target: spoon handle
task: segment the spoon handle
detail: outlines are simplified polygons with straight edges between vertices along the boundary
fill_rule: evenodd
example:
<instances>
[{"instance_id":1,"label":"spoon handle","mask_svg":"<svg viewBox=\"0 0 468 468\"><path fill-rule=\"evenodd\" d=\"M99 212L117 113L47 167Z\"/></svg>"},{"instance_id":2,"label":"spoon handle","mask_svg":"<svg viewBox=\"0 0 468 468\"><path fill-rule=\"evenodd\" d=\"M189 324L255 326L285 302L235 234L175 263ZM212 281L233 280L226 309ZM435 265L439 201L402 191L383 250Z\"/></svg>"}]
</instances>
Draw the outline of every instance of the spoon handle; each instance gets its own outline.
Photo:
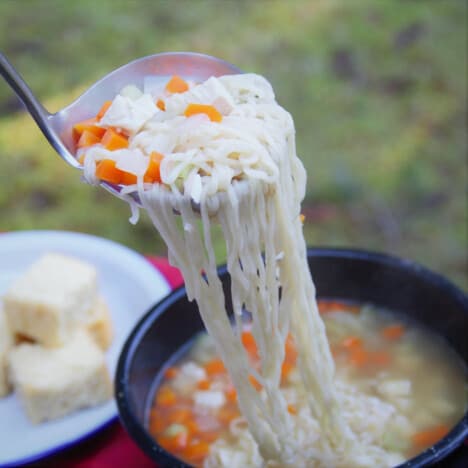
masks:
<instances>
[{"instance_id":1,"label":"spoon handle","mask_svg":"<svg viewBox=\"0 0 468 468\"><path fill-rule=\"evenodd\" d=\"M0 51L0 73L24 104L43 132L41 123L47 125L46 122L48 118L51 114L46 110L33 94L31 90L16 70L2 53Z\"/></svg>"}]
</instances>

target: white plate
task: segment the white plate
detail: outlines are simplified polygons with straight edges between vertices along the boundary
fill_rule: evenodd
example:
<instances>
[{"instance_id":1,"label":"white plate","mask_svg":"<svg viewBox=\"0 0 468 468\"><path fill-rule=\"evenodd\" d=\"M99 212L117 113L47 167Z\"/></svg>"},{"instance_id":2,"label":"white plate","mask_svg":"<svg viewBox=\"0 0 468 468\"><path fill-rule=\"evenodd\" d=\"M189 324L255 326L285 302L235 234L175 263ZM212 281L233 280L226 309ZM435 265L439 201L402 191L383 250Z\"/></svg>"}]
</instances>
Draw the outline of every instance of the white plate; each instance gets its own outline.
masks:
<instances>
[{"instance_id":1,"label":"white plate","mask_svg":"<svg viewBox=\"0 0 468 468\"><path fill-rule=\"evenodd\" d=\"M111 347L106 354L109 368L113 377L120 351L127 336L140 317L153 305L171 291L170 287L162 275L142 256L123 246L108 240L84 234L55 231L26 231L0 234L0 297L12 280L19 275L36 259L44 252L53 251L71 255L89 262L96 267L99 277L99 287L110 308L114 330L114 337ZM118 415L114 400L100 406L83 410L59 420L33 425L27 419L21 408L17 398L14 394L0 400L0 465L9 465L33 461L56 452L90 436L110 422Z\"/></svg>"}]
</instances>

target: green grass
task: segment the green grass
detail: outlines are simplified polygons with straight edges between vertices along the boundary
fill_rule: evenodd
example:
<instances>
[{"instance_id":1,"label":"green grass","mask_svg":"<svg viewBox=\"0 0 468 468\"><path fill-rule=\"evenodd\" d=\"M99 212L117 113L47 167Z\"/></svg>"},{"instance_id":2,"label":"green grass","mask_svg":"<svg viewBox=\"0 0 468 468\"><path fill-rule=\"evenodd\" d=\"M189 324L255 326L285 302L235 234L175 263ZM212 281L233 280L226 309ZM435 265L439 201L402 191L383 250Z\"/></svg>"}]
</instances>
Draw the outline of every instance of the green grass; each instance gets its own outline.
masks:
<instances>
[{"instance_id":1,"label":"green grass","mask_svg":"<svg viewBox=\"0 0 468 468\"><path fill-rule=\"evenodd\" d=\"M279 102L291 112L296 122L298 151L309 174L307 196L304 206L306 239L310 245L354 246L389 252L416 260L444 274L467 289L467 258L466 69L466 3L462 0L397 1L393 0L241 1L116 1L4 0L0 4L0 50L5 52L52 112L67 104L92 82L118 66L142 55L174 50L192 50L215 55L267 77L274 86ZM59 160L26 114L21 113L9 87L0 84L0 230L33 229L60 229L77 230L111 238L145 253L165 254L165 249L145 215L135 228L128 223L129 209L103 191L80 183L79 174Z\"/></svg>"}]
</instances>

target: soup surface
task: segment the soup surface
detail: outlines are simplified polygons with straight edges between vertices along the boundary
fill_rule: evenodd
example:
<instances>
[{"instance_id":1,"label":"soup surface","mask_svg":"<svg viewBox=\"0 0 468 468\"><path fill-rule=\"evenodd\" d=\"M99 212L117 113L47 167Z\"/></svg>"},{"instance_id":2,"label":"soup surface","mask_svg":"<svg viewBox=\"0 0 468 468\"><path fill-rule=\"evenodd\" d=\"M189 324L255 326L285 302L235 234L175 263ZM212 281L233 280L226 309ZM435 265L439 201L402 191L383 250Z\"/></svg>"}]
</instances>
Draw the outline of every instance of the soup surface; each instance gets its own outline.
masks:
<instances>
[{"instance_id":1,"label":"soup surface","mask_svg":"<svg viewBox=\"0 0 468 468\"><path fill-rule=\"evenodd\" d=\"M375 425L382 448L400 456L394 459L396 464L415 455L434 444L446 435L462 416L467 406L467 385L466 370L460 358L437 336L398 315L369 306L360 306L321 300L319 306L336 366L336 385L343 384L371 398L368 402L379 407L377 415L391 413L391 418L383 431ZM241 451L247 429L246 423L237 406L235 390L209 336L204 333L198 336L188 353L171 366L165 369L163 379L157 390L148 420L149 430L161 446L177 457L194 466L216 466L220 461L227 466L249 466ZM297 353L293 340L289 336L286 345L281 387L287 401L289 413L299 420L306 417L309 410L296 365ZM258 352L247 321L241 339L253 363L259 360ZM249 379L258 392L264 391L252 374ZM366 421L361 431L368 431L373 422ZM367 420L372 420L374 410L370 406Z\"/></svg>"}]
</instances>

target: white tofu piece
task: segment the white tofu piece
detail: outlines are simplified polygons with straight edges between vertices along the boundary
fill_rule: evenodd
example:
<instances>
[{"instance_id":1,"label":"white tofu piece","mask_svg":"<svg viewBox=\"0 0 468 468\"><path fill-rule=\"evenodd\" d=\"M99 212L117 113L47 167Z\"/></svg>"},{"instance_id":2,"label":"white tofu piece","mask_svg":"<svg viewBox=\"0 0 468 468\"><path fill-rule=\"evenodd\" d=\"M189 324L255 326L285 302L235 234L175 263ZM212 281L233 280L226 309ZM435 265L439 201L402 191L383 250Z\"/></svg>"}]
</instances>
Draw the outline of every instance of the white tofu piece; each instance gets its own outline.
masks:
<instances>
[{"instance_id":1,"label":"white tofu piece","mask_svg":"<svg viewBox=\"0 0 468 468\"><path fill-rule=\"evenodd\" d=\"M145 123L153 117L155 113L159 111L150 94L143 94L136 99L120 95L116 96L111 105L100 121L100 125L104 127L116 127L124 130L132 135L136 133L142 128Z\"/></svg>"},{"instance_id":2,"label":"white tofu piece","mask_svg":"<svg viewBox=\"0 0 468 468\"><path fill-rule=\"evenodd\" d=\"M9 384L7 366L7 361L8 353L13 343L13 339L1 302L0 303L0 397L3 397L9 394L11 389Z\"/></svg>"},{"instance_id":3,"label":"white tofu piece","mask_svg":"<svg viewBox=\"0 0 468 468\"><path fill-rule=\"evenodd\" d=\"M66 256L53 253L49 253L34 262L26 272L11 284L4 297L4 307L12 333L25 335L45 346L60 346L64 344L77 325L87 323L90 308L97 298L97 272L94 267L80 260Z\"/></svg>"},{"instance_id":4,"label":"white tofu piece","mask_svg":"<svg viewBox=\"0 0 468 468\"><path fill-rule=\"evenodd\" d=\"M225 396L223 392L219 391L205 390L207 391L196 391L193 396L194 400L196 406L212 409L217 409L224 405L226 401Z\"/></svg>"},{"instance_id":5,"label":"white tofu piece","mask_svg":"<svg viewBox=\"0 0 468 468\"><path fill-rule=\"evenodd\" d=\"M46 348L37 344L24 343L11 349L9 356L9 367L11 378L14 388L29 419L36 424L44 421L60 418L79 409L94 406L109 400L112 395L112 386L103 351L97 346L89 334L84 329L77 331L65 346L58 348Z\"/></svg>"}]
</instances>

